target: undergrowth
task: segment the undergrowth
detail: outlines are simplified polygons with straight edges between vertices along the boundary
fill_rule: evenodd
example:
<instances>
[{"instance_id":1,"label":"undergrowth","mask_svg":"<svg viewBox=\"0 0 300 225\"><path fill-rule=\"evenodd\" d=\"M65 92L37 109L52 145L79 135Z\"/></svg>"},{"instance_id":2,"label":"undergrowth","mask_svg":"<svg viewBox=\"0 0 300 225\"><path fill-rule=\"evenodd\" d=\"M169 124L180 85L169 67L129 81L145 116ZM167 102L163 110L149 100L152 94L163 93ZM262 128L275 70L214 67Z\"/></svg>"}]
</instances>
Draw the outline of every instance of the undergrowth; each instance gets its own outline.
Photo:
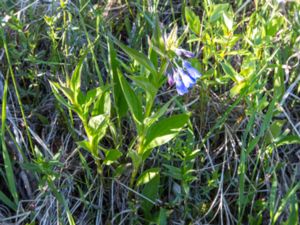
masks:
<instances>
[{"instance_id":1,"label":"undergrowth","mask_svg":"<svg viewBox=\"0 0 300 225\"><path fill-rule=\"evenodd\" d=\"M227 1L218 0L151 1L109 0L105 1L81 0L5 0L0 2L0 100L1 104L0 189L0 224L237 224L299 224L300 152L300 66L300 5L297 0Z\"/></svg>"}]
</instances>

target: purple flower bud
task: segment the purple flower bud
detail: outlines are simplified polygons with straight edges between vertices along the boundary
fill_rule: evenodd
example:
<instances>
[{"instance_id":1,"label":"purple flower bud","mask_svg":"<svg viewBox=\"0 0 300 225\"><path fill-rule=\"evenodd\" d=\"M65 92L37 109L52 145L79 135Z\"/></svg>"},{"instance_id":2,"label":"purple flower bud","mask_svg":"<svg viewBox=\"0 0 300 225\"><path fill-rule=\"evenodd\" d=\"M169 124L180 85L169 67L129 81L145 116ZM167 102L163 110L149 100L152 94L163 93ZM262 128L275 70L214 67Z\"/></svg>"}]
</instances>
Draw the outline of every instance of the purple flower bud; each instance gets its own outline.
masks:
<instances>
[{"instance_id":1,"label":"purple flower bud","mask_svg":"<svg viewBox=\"0 0 300 225\"><path fill-rule=\"evenodd\" d=\"M173 75L174 74L170 73L166 76L168 77L168 82L169 86L173 86L175 82L174 79Z\"/></svg>"},{"instance_id":2,"label":"purple flower bud","mask_svg":"<svg viewBox=\"0 0 300 225\"><path fill-rule=\"evenodd\" d=\"M178 48L176 49L175 50L176 55L178 55L180 57L192 58L196 56L191 52L184 49Z\"/></svg>"}]
</instances>

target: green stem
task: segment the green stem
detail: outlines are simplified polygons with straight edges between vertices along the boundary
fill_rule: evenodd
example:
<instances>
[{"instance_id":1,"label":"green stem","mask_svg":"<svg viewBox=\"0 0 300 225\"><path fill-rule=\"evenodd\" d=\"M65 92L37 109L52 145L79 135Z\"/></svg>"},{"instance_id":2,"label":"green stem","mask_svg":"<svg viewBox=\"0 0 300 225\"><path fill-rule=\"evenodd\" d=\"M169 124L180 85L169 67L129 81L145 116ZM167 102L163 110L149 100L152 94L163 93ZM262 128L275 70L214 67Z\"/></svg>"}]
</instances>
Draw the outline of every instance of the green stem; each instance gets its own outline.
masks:
<instances>
[{"instance_id":1,"label":"green stem","mask_svg":"<svg viewBox=\"0 0 300 225\"><path fill-rule=\"evenodd\" d=\"M134 184L134 183L138 170L137 168L134 168L132 174L131 175L130 184L130 188L132 188L133 190Z\"/></svg>"},{"instance_id":2,"label":"green stem","mask_svg":"<svg viewBox=\"0 0 300 225\"><path fill-rule=\"evenodd\" d=\"M99 158L95 157L94 156L95 160L95 163L97 167L97 172L100 176L101 181L103 177L103 171L101 161Z\"/></svg>"}]
</instances>

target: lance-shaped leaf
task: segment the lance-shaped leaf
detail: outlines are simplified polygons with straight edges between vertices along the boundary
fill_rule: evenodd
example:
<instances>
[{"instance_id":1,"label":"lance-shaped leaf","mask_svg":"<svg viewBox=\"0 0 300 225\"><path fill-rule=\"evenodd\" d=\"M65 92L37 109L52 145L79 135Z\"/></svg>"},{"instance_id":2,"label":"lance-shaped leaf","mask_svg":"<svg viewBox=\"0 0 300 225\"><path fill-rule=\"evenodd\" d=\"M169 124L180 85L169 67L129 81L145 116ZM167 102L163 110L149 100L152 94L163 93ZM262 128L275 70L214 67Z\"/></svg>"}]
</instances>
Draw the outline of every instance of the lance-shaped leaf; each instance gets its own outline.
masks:
<instances>
[{"instance_id":1,"label":"lance-shaped leaf","mask_svg":"<svg viewBox=\"0 0 300 225\"><path fill-rule=\"evenodd\" d=\"M129 47L128 47L119 41L117 39L113 38L115 43L125 52L134 60L135 60L148 69L151 73L156 74L157 74L157 71L155 67L152 62L151 62L149 58L148 58L142 53L136 50Z\"/></svg>"},{"instance_id":2,"label":"lance-shaped leaf","mask_svg":"<svg viewBox=\"0 0 300 225\"><path fill-rule=\"evenodd\" d=\"M61 91L69 100L69 101L73 103L74 101L74 94L72 90L68 88L63 86L60 84L56 82L51 82L50 80L50 84L53 92L58 101L64 105L68 107L71 107L69 103L60 95L59 91Z\"/></svg>"},{"instance_id":3,"label":"lance-shaped leaf","mask_svg":"<svg viewBox=\"0 0 300 225\"><path fill-rule=\"evenodd\" d=\"M6 79L3 93L2 104L1 126L0 141L2 144L2 146L0 145L1 150L4 163L5 172L5 176L8 186L10 192L13 198L16 205L18 205L19 201L19 200L16 183L14 175L13 166L6 144L5 140L6 120L7 114L6 116L7 104L8 84L8 79ZM14 205L9 203L11 202L7 200L9 199L4 197L6 196L2 194L2 199L6 200L7 204L8 202L10 206Z\"/></svg>"},{"instance_id":4,"label":"lance-shaped leaf","mask_svg":"<svg viewBox=\"0 0 300 225\"><path fill-rule=\"evenodd\" d=\"M113 45L108 39L108 54L109 70L111 77L112 83L113 81L112 90L113 98L115 103L114 106L116 107L119 118L124 117L128 110L128 106L121 88L120 83L118 76L118 72L117 70L119 67L119 63L117 59L117 55Z\"/></svg>"},{"instance_id":5,"label":"lance-shaped leaf","mask_svg":"<svg viewBox=\"0 0 300 225\"><path fill-rule=\"evenodd\" d=\"M143 119L142 111L142 107L141 103L137 97L135 93L131 88L126 80L120 72L118 72L118 76L120 81L121 87L125 97L127 103L134 119L137 124L141 124L141 123Z\"/></svg>"},{"instance_id":6,"label":"lance-shaped leaf","mask_svg":"<svg viewBox=\"0 0 300 225\"><path fill-rule=\"evenodd\" d=\"M229 63L225 60L224 63L221 63L223 69L227 76L228 75L234 82L239 83L241 82L245 79L240 75L239 75Z\"/></svg>"},{"instance_id":7,"label":"lance-shaped leaf","mask_svg":"<svg viewBox=\"0 0 300 225\"><path fill-rule=\"evenodd\" d=\"M156 121L165 114L168 109L170 105L177 96L174 96L174 97L161 107L159 108L157 112L153 113L150 117L145 118L144 121L145 126L149 127Z\"/></svg>"},{"instance_id":8,"label":"lance-shaped leaf","mask_svg":"<svg viewBox=\"0 0 300 225\"><path fill-rule=\"evenodd\" d=\"M199 34L201 27L200 19L199 18L190 8L186 7L185 10L185 17L189 27L194 33Z\"/></svg>"},{"instance_id":9,"label":"lance-shaped leaf","mask_svg":"<svg viewBox=\"0 0 300 225\"><path fill-rule=\"evenodd\" d=\"M76 92L76 90L79 90L81 85L81 75L82 67L85 56L85 55L82 57L81 57L74 71L70 80L70 82L69 86L73 92Z\"/></svg>"}]
</instances>

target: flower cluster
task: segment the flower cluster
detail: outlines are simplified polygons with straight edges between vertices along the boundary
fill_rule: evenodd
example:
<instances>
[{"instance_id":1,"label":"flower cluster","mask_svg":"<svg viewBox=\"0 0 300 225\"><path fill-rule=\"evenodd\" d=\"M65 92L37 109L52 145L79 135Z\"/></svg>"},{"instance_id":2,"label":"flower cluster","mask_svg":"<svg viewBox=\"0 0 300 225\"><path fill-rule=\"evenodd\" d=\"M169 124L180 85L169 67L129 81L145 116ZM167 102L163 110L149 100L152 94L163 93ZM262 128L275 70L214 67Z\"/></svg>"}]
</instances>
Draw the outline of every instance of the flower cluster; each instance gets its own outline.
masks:
<instances>
[{"instance_id":1,"label":"flower cluster","mask_svg":"<svg viewBox=\"0 0 300 225\"><path fill-rule=\"evenodd\" d=\"M178 66L175 62L176 68L172 68L172 74L171 72L168 76L168 82L170 86L174 85L175 82L176 86L176 89L179 95L183 95L187 93L188 93L188 89L192 87L196 84L197 79L201 77L202 76L200 72L191 65L188 61L184 60L182 60L182 67ZM182 58L191 58L195 56L192 52L182 49L177 49L174 51L176 55Z\"/></svg>"}]
</instances>

